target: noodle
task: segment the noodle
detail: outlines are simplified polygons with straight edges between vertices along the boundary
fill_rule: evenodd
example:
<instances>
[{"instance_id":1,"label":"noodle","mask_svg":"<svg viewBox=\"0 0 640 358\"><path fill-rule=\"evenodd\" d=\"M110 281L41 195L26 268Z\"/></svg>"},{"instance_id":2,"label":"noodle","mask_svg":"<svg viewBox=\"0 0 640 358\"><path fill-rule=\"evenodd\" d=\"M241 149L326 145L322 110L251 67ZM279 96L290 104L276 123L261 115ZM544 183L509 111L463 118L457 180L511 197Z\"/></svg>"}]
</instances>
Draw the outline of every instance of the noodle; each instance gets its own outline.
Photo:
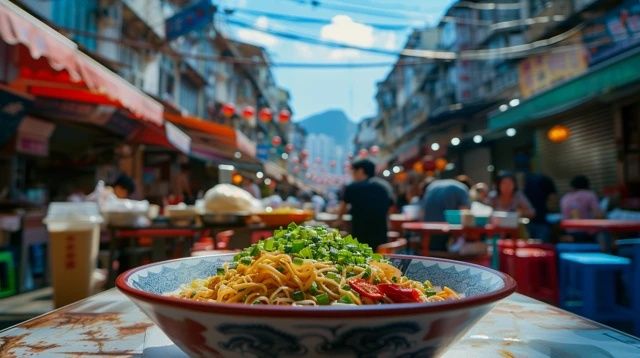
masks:
<instances>
[{"instance_id":1,"label":"noodle","mask_svg":"<svg viewBox=\"0 0 640 358\"><path fill-rule=\"evenodd\" d=\"M304 260L302 264L294 264L289 254L264 252L248 265L240 263L234 269L227 264L222 275L212 276L204 280L198 278L179 292L179 297L203 301L213 301L221 303L268 304L275 305L319 305L317 294L325 293L334 301L346 296L355 305L378 303L366 298L362 298L349 287L348 280L363 277L366 272L365 267L351 266L340 271L332 263ZM398 278L395 274L397 269L389 264L381 261L369 266L371 270L370 278L372 282L395 284L402 288L422 289L424 284L402 276ZM434 295L425 298L424 302L435 302L450 299L459 299L459 294L445 286ZM297 301L293 299L294 292L300 292L305 296ZM318 291L315 295L309 291L315 282ZM336 277L328 277L329 274L339 275ZM387 298L384 302L391 303Z\"/></svg>"},{"instance_id":2,"label":"noodle","mask_svg":"<svg viewBox=\"0 0 640 358\"><path fill-rule=\"evenodd\" d=\"M379 256L368 245L360 243L350 236L343 237L335 230L291 224L286 229L276 230L271 238L259 242L244 250L234 257L234 262L219 269L217 275L204 279L197 279L181 288L177 296L192 300L231 303L310 306L308 305L351 304L359 305L368 304L434 302L461 298L456 292L447 287L435 287L428 281L421 283L403 276L401 271Z\"/></svg>"}]
</instances>

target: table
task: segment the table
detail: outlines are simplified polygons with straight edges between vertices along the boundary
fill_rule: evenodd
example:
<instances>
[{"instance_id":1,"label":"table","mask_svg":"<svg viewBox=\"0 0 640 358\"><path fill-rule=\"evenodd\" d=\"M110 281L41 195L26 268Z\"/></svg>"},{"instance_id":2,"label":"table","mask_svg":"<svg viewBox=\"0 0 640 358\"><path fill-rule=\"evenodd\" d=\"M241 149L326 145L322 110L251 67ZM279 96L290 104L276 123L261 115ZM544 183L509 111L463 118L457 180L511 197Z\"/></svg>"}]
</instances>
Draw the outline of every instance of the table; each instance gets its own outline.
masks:
<instances>
[{"instance_id":1,"label":"table","mask_svg":"<svg viewBox=\"0 0 640 358\"><path fill-rule=\"evenodd\" d=\"M461 225L455 225L444 222L410 222L402 224L402 229L405 231L419 232L422 237L422 256L429 256L429 248L430 238L432 234L464 235L468 237L478 238L483 235L492 236L494 243L494 257L497 257L497 236L504 237L509 235L515 238L519 237L519 228L512 228L500 227L489 224L483 227L465 227Z\"/></svg>"},{"instance_id":2,"label":"table","mask_svg":"<svg viewBox=\"0 0 640 358\"><path fill-rule=\"evenodd\" d=\"M560 221L560 226L564 229L588 231L605 231L613 233L631 233L636 232L640 233L640 221L626 220L593 219L569 219Z\"/></svg>"},{"instance_id":3,"label":"table","mask_svg":"<svg viewBox=\"0 0 640 358\"><path fill-rule=\"evenodd\" d=\"M129 300L115 288L49 313L0 332L0 356L109 356L186 358L185 354ZM447 358L460 357L551 357L568 356L633 357L640 356L640 339L519 294L514 294L500 302L441 357Z\"/></svg>"},{"instance_id":4,"label":"table","mask_svg":"<svg viewBox=\"0 0 640 358\"><path fill-rule=\"evenodd\" d=\"M166 238L184 238L182 251L185 257L190 255L193 243L203 232L204 228L200 227L181 227L162 226L158 227L148 227L144 228L126 227L110 227L109 258L108 275L107 284L113 286L117 274L113 268L113 263L120 255L120 241L127 239L136 240L140 238L149 238L152 240L151 255L151 261L160 261L166 259ZM128 245L129 249L137 245ZM138 265L139 263L133 261L133 265Z\"/></svg>"},{"instance_id":5,"label":"table","mask_svg":"<svg viewBox=\"0 0 640 358\"><path fill-rule=\"evenodd\" d=\"M398 231L398 232L402 231L402 225L405 223L414 222L418 222L419 220L418 219L408 218L406 215L402 214L390 214L389 217L389 229L393 231Z\"/></svg>"}]
</instances>

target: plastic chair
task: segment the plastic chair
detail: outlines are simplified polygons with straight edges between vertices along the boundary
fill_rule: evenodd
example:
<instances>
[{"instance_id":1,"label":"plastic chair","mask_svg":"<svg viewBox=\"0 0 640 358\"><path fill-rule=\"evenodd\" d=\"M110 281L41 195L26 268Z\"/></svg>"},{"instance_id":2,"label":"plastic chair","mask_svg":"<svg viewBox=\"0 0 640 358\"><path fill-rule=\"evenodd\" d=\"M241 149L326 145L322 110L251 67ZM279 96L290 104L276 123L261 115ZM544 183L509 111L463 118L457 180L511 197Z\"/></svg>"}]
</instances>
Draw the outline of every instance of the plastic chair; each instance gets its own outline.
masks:
<instances>
[{"instance_id":1,"label":"plastic chair","mask_svg":"<svg viewBox=\"0 0 640 358\"><path fill-rule=\"evenodd\" d=\"M556 256L554 251L549 249L534 247L515 247L502 249L502 253L504 266L502 270L512 276L518 283L518 292L531 297L550 303L556 303L558 298L558 290L557 273Z\"/></svg>"},{"instance_id":2,"label":"plastic chair","mask_svg":"<svg viewBox=\"0 0 640 358\"><path fill-rule=\"evenodd\" d=\"M407 248L408 241L404 238L399 238L394 241L379 245L376 251L381 254L394 254L399 253Z\"/></svg>"},{"instance_id":3,"label":"plastic chair","mask_svg":"<svg viewBox=\"0 0 640 358\"><path fill-rule=\"evenodd\" d=\"M2 287L0 289L0 298L5 297L11 296L16 294L16 270L15 263L12 252L8 251L0 252L0 264L4 264L6 268L5 273L6 278L0 279L0 283Z\"/></svg>"},{"instance_id":4,"label":"plastic chair","mask_svg":"<svg viewBox=\"0 0 640 358\"><path fill-rule=\"evenodd\" d=\"M561 289L560 303L561 307L597 321L606 322L625 322L637 320L634 316L632 308L619 304L620 300L616 283L621 274L630 272L631 262L630 258L601 253L584 253L561 253L560 258L562 270L560 274L563 285Z\"/></svg>"}]
</instances>

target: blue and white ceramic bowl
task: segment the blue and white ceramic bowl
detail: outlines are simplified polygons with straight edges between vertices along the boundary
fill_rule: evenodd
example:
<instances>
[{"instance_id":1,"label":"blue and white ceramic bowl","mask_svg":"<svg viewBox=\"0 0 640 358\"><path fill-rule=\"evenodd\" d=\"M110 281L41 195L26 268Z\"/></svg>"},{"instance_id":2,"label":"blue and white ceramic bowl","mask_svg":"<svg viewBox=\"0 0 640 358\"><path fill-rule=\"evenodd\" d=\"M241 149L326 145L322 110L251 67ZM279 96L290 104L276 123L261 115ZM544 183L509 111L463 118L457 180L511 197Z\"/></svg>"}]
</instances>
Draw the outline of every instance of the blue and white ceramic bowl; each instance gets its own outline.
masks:
<instances>
[{"instance_id":1,"label":"blue and white ceramic bowl","mask_svg":"<svg viewBox=\"0 0 640 358\"><path fill-rule=\"evenodd\" d=\"M461 300L436 303L306 307L273 306L198 302L167 296L166 293L173 292L194 279L207 277L216 273L216 269L233 258L233 254L193 257L156 263L129 270L118 277L116 286L145 312L180 348L193 357L381 357L426 357L439 355L493 307L496 302L514 292L517 284L511 277L484 267L467 263L435 258L396 255L387 257L410 278L420 281L428 279L435 285L448 286L466 296Z\"/></svg>"}]
</instances>

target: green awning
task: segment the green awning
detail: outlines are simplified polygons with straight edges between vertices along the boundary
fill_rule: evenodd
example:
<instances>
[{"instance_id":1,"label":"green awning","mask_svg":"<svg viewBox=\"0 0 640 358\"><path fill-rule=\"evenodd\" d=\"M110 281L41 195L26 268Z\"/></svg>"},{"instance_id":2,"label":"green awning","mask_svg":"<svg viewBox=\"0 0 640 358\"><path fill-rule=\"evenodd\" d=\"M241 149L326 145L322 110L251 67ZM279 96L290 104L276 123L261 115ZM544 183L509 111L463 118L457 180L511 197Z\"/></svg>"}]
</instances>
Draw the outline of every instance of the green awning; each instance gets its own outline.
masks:
<instances>
[{"instance_id":1,"label":"green awning","mask_svg":"<svg viewBox=\"0 0 640 358\"><path fill-rule=\"evenodd\" d=\"M498 130L529 123L534 120L544 118L567 110L607 93L640 80L640 51L623 58L597 66L586 73L570 80L521 102L520 106L489 116L488 130Z\"/></svg>"}]
</instances>

